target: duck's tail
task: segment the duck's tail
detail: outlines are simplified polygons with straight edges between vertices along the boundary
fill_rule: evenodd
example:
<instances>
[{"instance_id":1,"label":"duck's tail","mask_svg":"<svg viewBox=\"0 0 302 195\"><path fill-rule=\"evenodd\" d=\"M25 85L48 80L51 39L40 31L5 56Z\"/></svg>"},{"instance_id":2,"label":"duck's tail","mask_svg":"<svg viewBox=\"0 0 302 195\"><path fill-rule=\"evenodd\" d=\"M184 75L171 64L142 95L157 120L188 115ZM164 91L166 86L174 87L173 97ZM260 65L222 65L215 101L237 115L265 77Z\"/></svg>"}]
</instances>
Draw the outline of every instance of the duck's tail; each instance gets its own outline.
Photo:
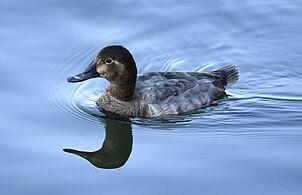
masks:
<instances>
[{"instance_id":1,"label":"duck's tail","mask_svg":"<svg viewBox=\"0 0 302 195\"><path fill-rule=\"evenodd\" d=\"M231 65L227 65L217 70L216 70L212 72L221 76L223 85L227 87L231 86L238 82L239 78L239 72L236 66L237 65L229 64Z\"/></svg>"}]
</instances>

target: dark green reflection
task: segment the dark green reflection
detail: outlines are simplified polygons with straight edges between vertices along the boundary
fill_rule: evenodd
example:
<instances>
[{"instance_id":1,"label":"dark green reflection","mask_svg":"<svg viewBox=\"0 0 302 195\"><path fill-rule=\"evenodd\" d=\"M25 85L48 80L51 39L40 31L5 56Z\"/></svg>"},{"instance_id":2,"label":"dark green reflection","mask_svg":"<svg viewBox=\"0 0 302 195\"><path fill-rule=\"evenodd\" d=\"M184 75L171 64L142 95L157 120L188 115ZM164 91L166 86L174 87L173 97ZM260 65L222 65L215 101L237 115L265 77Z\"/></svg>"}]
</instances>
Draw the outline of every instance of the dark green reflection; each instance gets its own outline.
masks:
<instances>
[{"instance_id":1,"label":"dark green reflection","mask_svg":"<svg viewBox=\"0 0 302 195\"><path fill-rule=\"evenodd\" d=\"M73 149L62 149L66 152L78 155L89 161L90 163L99 168L109 169L113 169L118 168L124 165L128 159L131 153L132 149L133 140L132 133L132 129L131 125L126 123L116 122L110 120L106 120L106 127L105 125L106 134L105 139L102 146L99 150L92 152L75 150Z\"/></svg>"}]
</instances>

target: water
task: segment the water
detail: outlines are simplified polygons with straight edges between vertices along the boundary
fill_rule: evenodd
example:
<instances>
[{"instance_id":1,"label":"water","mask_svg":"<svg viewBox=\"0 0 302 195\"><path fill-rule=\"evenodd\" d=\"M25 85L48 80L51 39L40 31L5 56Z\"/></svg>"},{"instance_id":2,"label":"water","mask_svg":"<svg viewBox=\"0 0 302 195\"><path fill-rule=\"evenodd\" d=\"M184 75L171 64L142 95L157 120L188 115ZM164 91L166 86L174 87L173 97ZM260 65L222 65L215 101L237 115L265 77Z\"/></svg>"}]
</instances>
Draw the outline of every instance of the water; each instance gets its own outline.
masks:
<instances>
[{"instance_id":1,"label":"water","mask_svg":"<svg viewBox=\"0 0 302 195\"><path fill-rule=\"evenodd\" d=\"M302 2L297 0L239 1L213 0L196 1L144 1L134 0L112 1L2 1L0 3L0 74L0 106L0 144L1 148L0 173L0 194L195 194L302 194L302 166L302 111L301 69L302 55ZM130 49L137 62L139 73L154 71L209 71L229 63L237 64L240 71L240 82L227 90L229 97L216 101L217 105L180 116L174 116L155 120L136 118L126 121L110 119L98 111L93 101L106 87L107 81L95 79L79 84L68 84L66 78L84 69L101 48L112 44L121 44ZM67 153L75 150L83 151L82 157Z\"/></svg>"}]
</instances>

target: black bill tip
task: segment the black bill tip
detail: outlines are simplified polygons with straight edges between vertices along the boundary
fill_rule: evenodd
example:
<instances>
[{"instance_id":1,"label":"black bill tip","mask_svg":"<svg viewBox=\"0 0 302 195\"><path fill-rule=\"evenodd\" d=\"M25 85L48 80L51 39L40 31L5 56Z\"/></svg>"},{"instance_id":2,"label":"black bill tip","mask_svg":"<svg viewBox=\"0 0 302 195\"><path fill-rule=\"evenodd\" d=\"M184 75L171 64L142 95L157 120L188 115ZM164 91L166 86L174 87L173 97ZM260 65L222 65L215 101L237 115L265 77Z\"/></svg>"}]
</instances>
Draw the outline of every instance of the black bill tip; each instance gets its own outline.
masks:
<instances>
[{"instance_id":1,"label":"black bill tip","mask_svg":"<svg viewBox=\"0 0 302 195\"><path fill-rule=\"evenodd\" d=\"M82 77L77 76L79 75L73 75L75 76L71 76L67 78L67 81L71 83L74 83L83 81Z\"/></svg>"}]
</instances>

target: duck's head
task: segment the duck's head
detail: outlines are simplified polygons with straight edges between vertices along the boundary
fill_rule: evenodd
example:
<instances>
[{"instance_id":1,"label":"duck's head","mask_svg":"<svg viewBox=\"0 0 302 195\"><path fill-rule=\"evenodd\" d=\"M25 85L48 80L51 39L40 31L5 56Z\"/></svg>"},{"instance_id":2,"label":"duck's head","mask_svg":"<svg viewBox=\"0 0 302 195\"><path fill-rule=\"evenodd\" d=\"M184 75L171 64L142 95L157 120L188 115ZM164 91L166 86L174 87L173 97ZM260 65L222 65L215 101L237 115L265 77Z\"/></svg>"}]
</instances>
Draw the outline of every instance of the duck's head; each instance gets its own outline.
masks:
<instances>
[{"instance_id":1,"label":"duck's head","mask_svg":"<svg viewBox=\"0 0 302 195\"><path fill-rule=\"evenodd\" d=\"M134 59L129 51L125 47L117 45L112 46L108 46L104 48L100 51L96 57L89 65L84 72L81 73L74 76L69 77L67 80L72 83L85 81L87 79L99 77L104 78L113 83L128 82L130 78L130 80L136 79L137 74L137 70L136 65Z\"/></svg>"},{"instance_id":2,"label":"duck's head","mask_svg":"<svg viewBox=\"0 0 302 195\"><path fill-rule=\"evenodd\" d=\"M89 65L84 72L81 73L74 76L69 77L67 80L72 83L85 81L87 79L99 77L104 78L110 82L111 90L113 94L111 95L116 95L118 99L124 100L129 99L133 92L135 87L136 80L137 74L137 70L135 60L131 54L125 47L117 45L109 46L104 48L100 51L96 57ZM116 94L122 92L122 90L124 94Z\"/></svg>"}]
</instances>

